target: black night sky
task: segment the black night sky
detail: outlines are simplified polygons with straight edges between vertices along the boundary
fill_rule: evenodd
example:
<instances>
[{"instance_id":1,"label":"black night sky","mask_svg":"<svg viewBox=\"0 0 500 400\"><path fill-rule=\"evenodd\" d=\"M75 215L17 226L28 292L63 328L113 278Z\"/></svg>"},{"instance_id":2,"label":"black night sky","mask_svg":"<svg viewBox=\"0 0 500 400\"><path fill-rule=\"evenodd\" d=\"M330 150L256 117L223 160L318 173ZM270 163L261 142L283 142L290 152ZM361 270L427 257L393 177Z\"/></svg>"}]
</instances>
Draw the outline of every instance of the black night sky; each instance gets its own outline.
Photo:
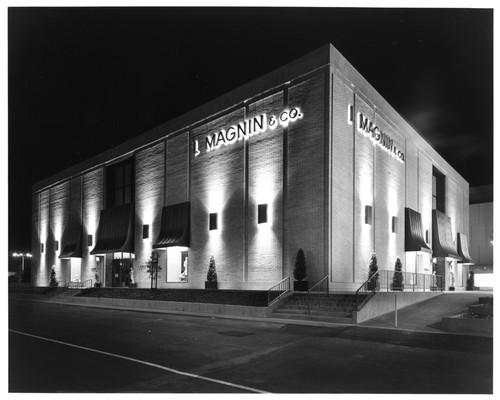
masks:
<instances>
[{"instance_id":1,"label":"black night sky","mask_svg":"<svg viewBox=\"0 0 500 400\"><path fill-rule=\"evenodd\" d=\"M493 10L479 9L220 8L15 8L8 8L8 106L9 250L28 251L31 246L31 185L57 172L117 145L328 43L332 43L379 92L473 186L493 183Z\"/></svg>"}]
</instances>

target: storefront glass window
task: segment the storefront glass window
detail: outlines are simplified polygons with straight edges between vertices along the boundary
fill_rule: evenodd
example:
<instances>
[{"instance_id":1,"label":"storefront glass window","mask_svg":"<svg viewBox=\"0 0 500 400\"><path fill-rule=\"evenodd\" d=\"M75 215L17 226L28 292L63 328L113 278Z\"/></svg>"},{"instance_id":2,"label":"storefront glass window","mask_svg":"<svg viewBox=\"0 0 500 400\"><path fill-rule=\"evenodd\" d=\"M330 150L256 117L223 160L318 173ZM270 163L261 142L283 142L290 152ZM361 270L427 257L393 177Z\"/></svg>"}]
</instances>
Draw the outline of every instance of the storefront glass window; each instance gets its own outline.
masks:
<instances>
[{"instance_id":1,"label":"storefront glass window","mask_svg":"<svg viewBox=\"0 0 500 400\"><path fill-rule=\"evenodd\" d=\"M188 248L184 247L168 247L166 253L167 253L166 264L166 282L188 282L188 273L189 269L188 256Z\"/></svg>"}]
</instances>

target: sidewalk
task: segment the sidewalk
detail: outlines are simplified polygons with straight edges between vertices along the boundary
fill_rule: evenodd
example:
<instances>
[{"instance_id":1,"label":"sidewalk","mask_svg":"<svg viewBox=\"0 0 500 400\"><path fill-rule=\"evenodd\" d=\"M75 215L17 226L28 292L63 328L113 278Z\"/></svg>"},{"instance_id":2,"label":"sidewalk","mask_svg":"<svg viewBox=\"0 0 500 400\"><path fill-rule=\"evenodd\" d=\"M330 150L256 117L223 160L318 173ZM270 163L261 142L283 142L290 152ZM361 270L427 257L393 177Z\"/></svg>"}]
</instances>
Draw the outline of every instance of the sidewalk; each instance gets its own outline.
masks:
<instances>
[{"instance_id":1,"label":"sidewalk","mask_svg":"<svg viewBox=\"0 0 500 400\"><path fill-rule=\"evenodd\" d=\"M36 301L76 306L102 308L131 311L171 314L216 318L249 320L261 322L328 327L332 327L344 325L371 328L404 330L448 334L461 334L492 337L492 335L467 332L448 332L440 328L442 318L449 317L467 311L469 305L477 304L479 298L494 295L491 291L477 291L473 292L445 292L441 295L398 310L397 327L395 325L394 311L356 325L301 319L283 319L272 316L234 315L218 312L211 312L207 309L197 311L195 307L188 310L172 309L156 309L148 307L142 307L137 303L124 306L111 301L106 304L88 304L82 297L80 302L76 297L66 298L62 297L48 298L40 298L40 296L9 296L9 299L29 301ZM198 303L190 303L194 305Z\"/></svg>"},{"instance_id":2,"label":"sidewalk","mask_svg":"<svg viewBox=\"0 0 500 400\"><path fill-rule=\"evenodd\" d=\"M398 310L397 317L397 329L411 330L440 333L449 333L441 329L441 324L442 318L449 317L467 311L469 305L477 304L480 297L485 297L494 295L492 291L467 291L463 292L445 292L439 296ZM383 328L395 328L395 312L391 312L361 323L360 326L367 326ZM465 334L474 334L469 332L462 332ZM475 334L481 336L490 336L488 335L483 335Z\"/></svg>"}]
</instances>

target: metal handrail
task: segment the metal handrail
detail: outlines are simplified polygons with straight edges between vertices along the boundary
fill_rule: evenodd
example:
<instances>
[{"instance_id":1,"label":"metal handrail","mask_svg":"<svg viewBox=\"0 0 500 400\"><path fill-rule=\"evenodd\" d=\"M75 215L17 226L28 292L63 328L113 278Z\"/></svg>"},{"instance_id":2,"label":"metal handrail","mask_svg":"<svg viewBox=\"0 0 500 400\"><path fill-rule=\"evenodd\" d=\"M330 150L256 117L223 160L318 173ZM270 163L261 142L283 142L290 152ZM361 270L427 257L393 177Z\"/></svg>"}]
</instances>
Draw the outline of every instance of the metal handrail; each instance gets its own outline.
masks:
<instances>
[{"instance_id":1,"label":"metal handrail","mask_svg":"<svg viewBox=\"0 0 500 400\"><path fill-rule=\"evenodd\" d=\"M93 282L92 279L89 279L83 282L68 282L67 287L70 289L77 289L82 290L87 288L91 288L93 286L92 283Z\"/></svg>"},{"instance_id":2,"label":"metal handrail","mask_svg":"<svg viewBox=\"0 0 500 400\"><path fill-rule=\"evenodd\" d=\"M267 291L268 295L268 299L267 304L269 306L275 303L281 299L286 293L290 291L290 276L287 276L287 277L283 279L278 283L272 287Z\"/></svg>"},{"instance_id":3,"label":"metal handrail","mask_svg":"<svg viewBox=\"0 0 500 400\"><path fill-rule=\"evenodd\" d=\"M378 270L375 274L364 282L356 291L356 304L358 311L363 304L377 291L414 291L444 291L443 281L444 282L442 275L436 275L389 270ZM360 302L360 293L370 294ZM393 279L398 274L399 278L397 282Z\"/></svg>"},{"instance_id":4,"label":"metal handrail","mask_svg":"<svg viewBox=\"0 0 500 400\"><path fill-rule=\"evenodd\" d=\"M319 293L324 293L325 297L328 297L329 291L329 275L327 275L324 277L318 282L309 289L307 295L307 314L311 313L310 312L310 296L312 292ZM317 291L315 290L316 288L321 286L326 280L326 289Z\"/></svg>"},{"instance_id":5,"label":"metal handrail","mask_svg":"<svg viewBox=\"0 0 500 400\"><path fill-rule=\"evenodd\" d=\"M357 289L356 294L356 310L359 311L359 305L360 307L359 298L359 292L367 286L369 285L367 284L373 280L375 280L375 283L370 290L372 294L377 290L377 286L376 282L378 281L379 275L379 271L376 271L375 274L374 274L370 277ZM368 290L365 291L368 292Z\"/></svg>"}]
</instances>

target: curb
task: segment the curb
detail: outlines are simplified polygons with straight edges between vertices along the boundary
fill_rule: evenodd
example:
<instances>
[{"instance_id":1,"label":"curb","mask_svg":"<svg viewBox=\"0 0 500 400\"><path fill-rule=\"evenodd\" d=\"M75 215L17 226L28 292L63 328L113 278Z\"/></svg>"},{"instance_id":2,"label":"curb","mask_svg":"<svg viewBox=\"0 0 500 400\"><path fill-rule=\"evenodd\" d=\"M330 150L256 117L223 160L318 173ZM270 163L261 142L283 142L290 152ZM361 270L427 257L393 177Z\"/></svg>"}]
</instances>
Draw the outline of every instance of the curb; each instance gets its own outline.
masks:
<instances>
[{"instance_id":1,"label":"curb","mask_svg":"<svg viewBox=\"0 0 500 400\"><path fill-rule=\"evenodd\" d=\"M387 327L372 325L365 325L338 323L323 321L314 321L298 319L285 319L270 317L263 317L247 316L224 314L219 314L189 311L161 309L112 305L108 304L94 304L66 301L59 299L55 300L49 299L18 298L10 296L8 300L36 302L81 307L108 309L123 311L142 312L149 313L175 315L183 315L195 317L200 317L216 319L222 319L243 320L286 325L296 325L318 327L357 327L365 329L374 329L395 331L412 332L430 334L448 335L471 336L478 336L473 333L459 332L433 331L410 329L399 327Z\"/></svg>"}]
</instances>

